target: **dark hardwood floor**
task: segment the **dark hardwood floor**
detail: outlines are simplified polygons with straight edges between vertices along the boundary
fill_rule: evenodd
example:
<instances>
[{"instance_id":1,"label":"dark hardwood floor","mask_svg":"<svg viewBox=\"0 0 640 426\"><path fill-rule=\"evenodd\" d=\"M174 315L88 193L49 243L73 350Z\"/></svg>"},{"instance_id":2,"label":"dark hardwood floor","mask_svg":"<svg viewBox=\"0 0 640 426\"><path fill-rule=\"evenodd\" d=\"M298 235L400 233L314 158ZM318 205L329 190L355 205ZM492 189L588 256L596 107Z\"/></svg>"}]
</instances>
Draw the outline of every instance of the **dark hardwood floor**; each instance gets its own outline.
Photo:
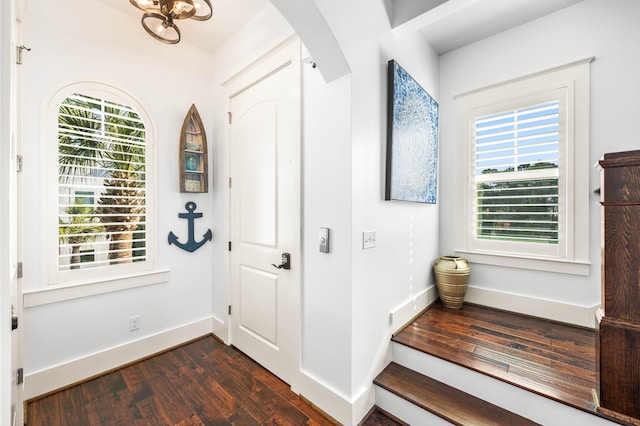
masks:
<instances>
[{"instance_id":1,"label":"dark hardwood floor","mask_svg":"<svg viewBox=\"0 0 640 426\"><path fill-rule=\"evenodd\" d=\"M172 425L179 426L204 425L328 425L335 424L290 390L289 386L233 347L226 346L209 336L75 386L29 402L27 408L27 426L40 426ZM376 411L364 424L368 426L400 424Z\"/></svg>"},{"instance_id":2,"label":"dark hardwood floor","mask_svg":"<svg viewBox=\"0 0 640 426\"><path fill-rule=\"evenodd\" d=\"M571 406L594 413L595 409L592 392L596 385L595 366L595 331L579 328L538 319L466 304L459 310L446 308L438 302L392 339L397 342L466 367Z\"/></svg>"},{"instance_id":3,"label":"dark hardwood floor","mask_svg":"<svg viewBox=\"0 0 640 426\"><path fill-rule=\"evenodd\" d=\"M209 336L28 403L27 426L158 425L329 425L335 424L290 390L289 386L233 347L226 346ZM594 412L592 390L595 386L595 335L593 331L466 304L459 310L452 310L436 304L399 333L393 340L583 410ZM366 426L402 425L381 411L375 410L361 425Z\"/></svg>"}]
</instances>

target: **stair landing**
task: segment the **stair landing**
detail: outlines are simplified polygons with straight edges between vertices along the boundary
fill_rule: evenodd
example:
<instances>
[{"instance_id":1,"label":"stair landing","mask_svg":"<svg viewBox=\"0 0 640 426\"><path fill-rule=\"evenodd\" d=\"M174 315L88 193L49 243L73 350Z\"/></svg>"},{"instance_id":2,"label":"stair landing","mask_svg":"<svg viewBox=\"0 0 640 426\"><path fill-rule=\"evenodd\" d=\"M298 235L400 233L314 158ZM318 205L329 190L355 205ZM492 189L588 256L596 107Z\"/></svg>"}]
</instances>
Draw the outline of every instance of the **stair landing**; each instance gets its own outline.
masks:
<instances>
[{"instance_id":1,"label":"stair landing","mask_svg":"<svg viewBox=\"0 0 640 426\"><path fill-rule=\"evenodd\" d=\"M595 361L595 331L535 318L468 304L457 310L446 308L438 302L391 339L395 342L462 366L575 408L595 414L596 410L593 394L596 386Z\"/></svg>"}]
</instances>

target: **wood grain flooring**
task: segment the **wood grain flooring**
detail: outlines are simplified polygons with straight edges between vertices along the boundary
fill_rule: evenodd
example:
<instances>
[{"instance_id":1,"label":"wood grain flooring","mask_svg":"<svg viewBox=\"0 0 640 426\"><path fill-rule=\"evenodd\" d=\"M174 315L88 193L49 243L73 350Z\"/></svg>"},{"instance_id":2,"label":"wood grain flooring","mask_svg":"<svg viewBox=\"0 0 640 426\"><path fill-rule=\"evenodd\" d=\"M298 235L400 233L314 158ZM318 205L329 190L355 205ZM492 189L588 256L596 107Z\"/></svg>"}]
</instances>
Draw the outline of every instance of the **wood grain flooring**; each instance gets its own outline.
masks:
<instances>
[{"instance_id":1,"label":"wood grain flooring","mask_svg":"<svg viewBox=\"0 0 640 426\"><path fill-rule=\"evenodd\" d=\"M392 339L396 342L435 356L582 410L594 413L595 409L592 392L596 385L595 364L595 331L466 304L459 310L445 308L441 303L437 303Z\"/></svg>"},{"instance_id":2,"label":"wood grain flooring","mask_svg":"<svg viewBox=\"0 0 640 426\"><path fill-rule=\"evenodd\" d=\"M335 424L290 390L289 386L233 347L227 346L209 336L69 388L29 402L27 406L27 426L180 425L328 425ZM450 310L437 303L396 336L393 340L577 408L591 412L595 409L591 393L595 385L595 335L593 331L466 304L459 310ZM403 424L375 409L370 416L362 422L363 426L385 426Z\"/></svg>"},{"instance_id":3,"label":"wood grain flooring","mask_svg":"<svg viewBox=\"0 0 640 426\"><path fill-rule=\"evenodd\" d=\"M27 408L27 426L41 426L172 425L176 426L227 425L330 425L335 424L290 390L289 386L233 347L227 346L209 336L69 388L29 402ZM394 425L399 424L380 413L376 413L362 425Z\"/></svg>"}]
</instances>

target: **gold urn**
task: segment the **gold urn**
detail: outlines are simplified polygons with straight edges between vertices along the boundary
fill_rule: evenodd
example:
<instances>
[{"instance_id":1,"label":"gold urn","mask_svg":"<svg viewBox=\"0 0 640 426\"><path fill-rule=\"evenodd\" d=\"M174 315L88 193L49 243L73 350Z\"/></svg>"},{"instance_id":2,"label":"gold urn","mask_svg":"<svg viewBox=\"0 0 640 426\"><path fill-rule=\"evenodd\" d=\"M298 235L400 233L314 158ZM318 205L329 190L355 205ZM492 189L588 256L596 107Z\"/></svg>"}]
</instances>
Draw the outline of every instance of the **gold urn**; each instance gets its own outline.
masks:
<instances>
[{"instance_id":1,"label":"gold urn","mask_svg":"<svg viewBox=\"0 0 640 426\"><path fill-rule=\"evenodd\" d=\"M470 268L467 260L461 257L453 256L442 256L437 258L434 262L433 268L437 287L440 297L444 306L450 308L457 309L461 308L467 291L470 274Z\"/></svg>"}]
</instances>

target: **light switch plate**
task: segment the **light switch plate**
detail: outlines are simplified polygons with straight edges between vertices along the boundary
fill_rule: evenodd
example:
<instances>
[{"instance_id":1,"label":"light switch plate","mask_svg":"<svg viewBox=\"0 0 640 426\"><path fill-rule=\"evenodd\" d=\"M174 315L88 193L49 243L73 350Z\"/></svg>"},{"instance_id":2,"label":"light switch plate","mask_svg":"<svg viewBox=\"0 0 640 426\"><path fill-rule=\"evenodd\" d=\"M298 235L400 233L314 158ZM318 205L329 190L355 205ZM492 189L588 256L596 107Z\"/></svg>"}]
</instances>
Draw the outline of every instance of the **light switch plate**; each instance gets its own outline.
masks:
<instances>
[{"instance_id":1,"label":"light switch plate","mask_svg":"<svg viewBox=\"0 0 640 426\"><path fill-rule=\"evenodd\" d=\"M319 251L322 253L329 253L330 249L329 238L329 228L320 228L319 237Z\"/></svg>"},{"instance_id":2,"label":"light switch plate","mask_svg":"<svg viewBox=\"0 0 640 426\"><path fill-rule=\"evenodd\" d=\"M376 239L377 239L375 230L370 230L372 231L364 231L363 234L363 249L368 249L376 247Z\"/></svg>"}]
</instances>

